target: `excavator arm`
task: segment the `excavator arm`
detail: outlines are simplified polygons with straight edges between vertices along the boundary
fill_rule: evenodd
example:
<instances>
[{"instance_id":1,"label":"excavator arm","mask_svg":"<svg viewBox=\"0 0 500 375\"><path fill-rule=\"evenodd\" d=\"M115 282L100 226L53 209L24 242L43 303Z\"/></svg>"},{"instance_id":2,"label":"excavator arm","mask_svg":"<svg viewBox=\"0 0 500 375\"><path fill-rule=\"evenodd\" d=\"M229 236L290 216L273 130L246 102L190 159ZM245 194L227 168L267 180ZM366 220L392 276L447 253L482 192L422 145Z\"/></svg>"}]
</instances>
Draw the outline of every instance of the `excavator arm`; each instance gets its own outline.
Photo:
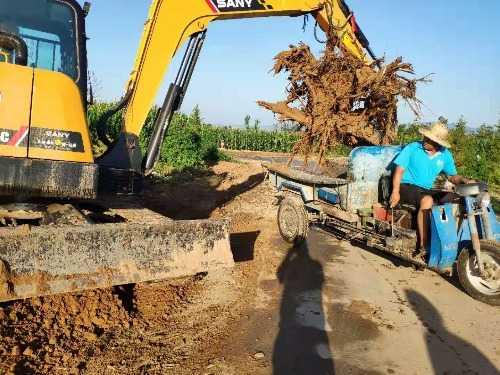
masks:
<instances>
[{"instance_id":1,"label":"excavator arm","mask_svg":"<svg viewBox=\"0 0 500 375\"><path fill-rule=\"evenodd\" d=\"M214 21L245 18L284 16L296 16L312 14L323 31L336 33L340 40L351 53L368 62L370 58L374 58L366 39L357 25L352 13L343 0L191 0L180 2L172 2L164 0L153 0L138 51L134 67L127 85L125 97L127 101L124 114L123 130L120 138L107 154L98 162L101 166L134 171L138 173L148 173L153 167L157 159L159 150L173 113L179 108L188 85L209 24ZM148 112L152 106L166 71L177 52L188 38L190 41L175 82L171 84L163 105L157 119L147 154L143 158L138 145L138 138L145 121Z\"/></svg>"}]
</instances>

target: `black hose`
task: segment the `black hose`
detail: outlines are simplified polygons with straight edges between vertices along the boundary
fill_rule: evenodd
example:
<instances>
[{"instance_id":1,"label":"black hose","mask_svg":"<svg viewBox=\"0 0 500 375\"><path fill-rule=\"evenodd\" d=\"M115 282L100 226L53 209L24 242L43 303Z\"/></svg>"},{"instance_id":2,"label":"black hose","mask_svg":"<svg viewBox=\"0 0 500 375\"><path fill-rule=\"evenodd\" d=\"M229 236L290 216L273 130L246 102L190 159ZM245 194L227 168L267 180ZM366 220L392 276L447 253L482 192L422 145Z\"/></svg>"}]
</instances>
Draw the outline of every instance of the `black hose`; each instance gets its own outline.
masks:
<instances>
[{"instance_id":1,"label":"black hose","mask_svg":"<svg viewBox=\"0 0 500 375\"><path fill-rule=\"evenodd\" d=\"M125 108L128 103L132 93L132 89L125 94L125 95L116 105L105 112L97 119L96 124L96 129L99 140L103 142L108 147L112 145L113 141L108 138L108 122L111 117L121 110Z\"/></svg>"}]
</instances>

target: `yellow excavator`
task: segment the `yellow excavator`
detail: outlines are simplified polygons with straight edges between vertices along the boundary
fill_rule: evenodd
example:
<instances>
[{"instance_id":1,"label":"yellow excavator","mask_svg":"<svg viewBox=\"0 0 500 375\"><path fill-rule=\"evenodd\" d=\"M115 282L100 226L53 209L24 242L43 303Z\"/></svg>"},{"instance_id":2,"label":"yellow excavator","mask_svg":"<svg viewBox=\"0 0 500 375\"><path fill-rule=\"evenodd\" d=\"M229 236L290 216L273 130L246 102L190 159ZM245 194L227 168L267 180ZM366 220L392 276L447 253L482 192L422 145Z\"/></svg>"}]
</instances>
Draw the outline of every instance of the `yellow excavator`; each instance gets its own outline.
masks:
<instances>
[{"instance_id":1,"label":"yellow excavator","mask_svg":"<svg viewBox=\"0 0 500 375\"><path fill-rule=\"evenodd\" d=\"M234 265L229 240L229 223L225 220L174 221L141 206L134 196L140 192L143 177L152 171L173 114L181 105L202 47L209 22L240 18L313 15L322 31L336 33L339 39L352 53L368 62L374 56L351 11L343 0L193 0L177 1L153 0L134 64L123 98L117 107L102 117L97 130L99 139L107 145L107 152L95 159L86 115L87 101L87 66L85 20L91 5L87 1L82 7L76 0L17 0L0 2L0 302L37 296L173 278ZM156 120L147 151L143 156L137 140L169 64L187 40L187 46L175 80L170 86ZM106 121L116 110L124 110L122 130L117 139L112 140L107 137Z\"/></svg>"}]
</instances>

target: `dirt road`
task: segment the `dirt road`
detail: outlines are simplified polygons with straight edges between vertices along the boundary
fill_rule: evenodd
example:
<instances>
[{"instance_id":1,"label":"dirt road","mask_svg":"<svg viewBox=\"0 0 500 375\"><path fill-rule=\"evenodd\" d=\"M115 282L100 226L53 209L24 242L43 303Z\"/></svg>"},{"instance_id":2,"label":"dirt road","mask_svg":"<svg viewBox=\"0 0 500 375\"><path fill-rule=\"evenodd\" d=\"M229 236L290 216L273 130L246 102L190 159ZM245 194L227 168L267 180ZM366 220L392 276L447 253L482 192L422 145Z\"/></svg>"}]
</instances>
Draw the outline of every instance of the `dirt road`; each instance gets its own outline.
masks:
<instances>
[{"instance_id":1,"label":"dirt road","mask_svg":"<svg viewBox=\"0 0 500 375\"><path fill-rule=\"evenodd\" d=\"M263 181L264 175L258 163L222 163L213 167L210 171L167 183L160 181L148 184L144 201L158 211L177 218L212 217L230 217L233 221L231 242L237 264L234 269L191 278L148 285L131 286L87 293L80 296L59 296L0 305L0 373L162 374L387 374L497 374L500 366L500 316L498 309L474 301L448 280L428 271L416 271L395 261L342 242L319 230L313 230L306 246L296 249L290 247L279 238L275 222L276 207L273 192Z\"/></svg>"},{"instance_id":2,"label":"dirt road","mask_svg":"<svg viewBox=\"0 0 500 375\"><path fill-rule=\"evenodd\" d=\"M387 374L497 374L500 366L500 321L498 309L475 302L447 280L431 272L416 272L410 267L394 265L394 261L334 239L320 230L313 230L306 246L299 249L275 250L274 256L283 259L275 275L271 270L262 270L259 279L256 303L244 325L235 324L235 333L231 339L239 347L233 357L226 358L228 363L238 363L231 373L238 374L242 368L252 368L247 374ZM263 358L256 360L251 353L263 353Z\"/></svg>"}]
</instances>

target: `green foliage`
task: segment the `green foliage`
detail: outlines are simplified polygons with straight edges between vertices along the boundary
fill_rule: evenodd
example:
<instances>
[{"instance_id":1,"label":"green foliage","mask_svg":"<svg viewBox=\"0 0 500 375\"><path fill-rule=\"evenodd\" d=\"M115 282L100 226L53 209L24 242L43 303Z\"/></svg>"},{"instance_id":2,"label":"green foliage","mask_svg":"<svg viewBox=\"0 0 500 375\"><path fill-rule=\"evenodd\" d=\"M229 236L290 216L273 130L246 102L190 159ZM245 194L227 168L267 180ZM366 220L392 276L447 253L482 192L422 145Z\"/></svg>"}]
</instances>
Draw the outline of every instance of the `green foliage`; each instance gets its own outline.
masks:
<instances>
[{"instance_id":1,"label":"green foliage","mask_svg":"<svg viewBox=\"0 0 500 375\"><path fill-rule=\"evenodd\" d=\"M258 130L259 129L261 124L260 120L255 120L254 123L254 130Z\"/></svg>"},{"instance_id":2,"label":"green foliage","mask_svg":"<svg viewBox=\"0 0 500 375\"><path fill-rule=\"evenodd\" d=\"M164 169L167 164L171 169L181 171L185 169L195 168L227 158L224 154L218 150L218 139L204 136L207 125L203 123L200 110L197 105L190 115L180 114L175 114L172 120L160 152L160 167ZM89 107L88 118L93 145L100 145L96 149L99 154L103 146L98 138L96 126L101 115L113 107L114 103L97 103ZM148 114L146 121L139 138L139 144L144 154L147 150L148 144L154 129L154 124L159 109L155 106ZM111 117L108 123L107 134L109 139L117 139L122 128L122 110Z\"/></svg>"},{"instance_id":3,"label":"green foliage","mask_svg":"<svg viewBox=\"0 0 500 375\"><path fill-rule=\"evenodd\" d=\"M89 106L87 114L88 120L90 126L91 136L94 144L96 143L98 138L97 133L97 123L99 119L104 113L113 108L114 103L104 103L100 102ZM107 134L110 139L115 139L119 135L121 128L122 120L122 115L121 111L111 117L108 123L108 130Z\"/></svg>"},{"instance_id":4,"label":"green foliage","mask_svg":"<svg viewBox=\"0 0 500 375\"><path fill-rule=\"evenodd\" d=\"M154 124L160 108L154 106L149 112L139 138L139 144L144 154L147 150L148 144L153 132Z\"/></svg>"},{"instance_id":5,"label":"green foliage","mask_svg":"<svg viewBox=\"0 0 500 375\"><path fill-rule=\"evenodd\" d=\"M114 107L116 103L106 103L100 102L89 106L88 108L87 115L92 143L95 147L97 155L99 154L103 146L98 137L97 128L98 122L102 115ZM154 107L148 113L144 127L143 127L139 141L140 145L143 150L147 147L147 142L152 133L157 112L158 112L158 108ZM123 111L118 111L107 121L107 135L110 140L114 140L118 138L122 128L122 119Z\"/></svg>"},{"instance_id":6,"label":"green foliage","mask_svg":"<svg viewBox=\"0 0 500 375\"><path fill-rule=\"evenodd\" d=\"M213 126L204 122L199 108L197 105L190 115L179 113L174 115L166 138L161 150L160 159L161 164L178 170L199 167L228 157L217 149L223 144L226 149L277 152L290 152L301 135L295 125L282 130L267 131L260 128L260 122L248 116L244 119L244 128L237 128ZM485 125L473 130L468 129L466 121L462 117L455 125L451 125L450 140L459 173L465 176L482 180L496 186L500 185L500 122L492 126ZM96 128L96 120L107 110L112 108L113 104L105 103L98 103L89 107L88 116L93 144L99 144ZM422 138L418 131L421 124L415 123L401 125L398 130L397 144L406 144ZM141 148L145 152L152 132L158 109L154 107L149 113L139 139ZM120 111L109 120L108 137L115 140L120 132L122 121ZM348 146L339 145L331 148L327 156L347 156L351 150Z\"/></svg>"},{"instance_id":7,"label":"green foliage","mask_svg":"<svg viewBox=\"0 0 500 375\"><path fill-rule=\"evenodd\" d=\"M330 149L326 154L326 158L337 157L347 157L351 153L352 149L353 148L343 144L338 144L331 148Z\"/></svg>"},{"instance_id":8,"label":"green foliage","mask_svg":"<svg viewBox=\"0 0 500 375\"><path fill-rule=\"evenodd\" d=\"M396 144L407 144L413 142L422 138L418 131L421 125L418 123L414 122L410 124L401 124L398 129Z\"/></svg>"},{"instance_id":9,"label":"green foliage","mask_svg":"<svg viewBox=\"0 0 500 375\"><path fill-rule=\"evenodd\" d=\"M204 130L204 134L208 137L219 140L219 144L222 140L226 148L230 149L239 150L278 152L290 152L299 138L299 133L260 130L257 123L253 125L255 126L244 129L226 127L226 128L208 126Z\"/></svg>"},{"instance_id":10,"label":"green foliage","mask_svg":"<svg viewBox=\"0 0 500 375\"><path fill-rule=\"evenodd\" d=\"M204 155L201 146L202 141L200 135L192 128L185 128L180 126L174 125L170 129L168 134L163 144L160 155L160 161L164 162L176 169L183 169L197 167L203 165L204 161Z\"/></svg>"},{"instance_id":11,"label":"green foliage","mask_svg":"<svg viewBox=\"0 0 500 375\"><path fill-rule=\"evenodd\" d=\"M193 110L189 118L189 124L193 126L201 126L203 122L203 120L201 116L201 112L199 107L200 106L196 105Z\"/></svg>"},{"instance_id":12,"label":"green foliage","mask_svg":"<svg viewBox=\"0 0 500 375\"><path fill-rule=\"evenodd\" d=\"M251 117L250 115L246 115L244 119L244 125L245 129L249 130L250 129L250 125Z\"/></svg>"},{"instance_id":13,"label":"green foliage","mask_svg":"<svg viewBox=\"0 0 500 375\"><path fill-rule=\"evenodd\" d=\"M455 159L459 173L468 176L487 182L493 185L500 185L500 128L498 125L494 127L492 126L483 125L473 132L462 133L459 131L457 135L452 138L453 142Z\"/></svg>"},{"instance_id":14,"label":"green foliage","mask_svg":"<svg viewBox=\"0 0 500 375\"><path fill-rule=\"evenodd\" d=\"M204 129L207 125L203 123L199 108L197 105L189 116L184 114L180 113L174 115L160 153L160 162L164 163L177 170L182 170L201 167L225 158L225 157L218 149L218 142L214 139L207 138L204 134ZM146 145L149 138L144 131L140 137Z\"/></svg>"},{"instance_id":15,"label":"green foliage","mask_svg":"<svg viewBox=\"0 0 500 375\"><path fill-rule=\"evenodd\" d=\"M250 126L251 118L251 116L250 115L246 115L244 119L244 124L245 130L259 130L261 123L261 121L257 119L253 121L255 122L254 123L253 127Z\"/></svg>"}]
</instances>

